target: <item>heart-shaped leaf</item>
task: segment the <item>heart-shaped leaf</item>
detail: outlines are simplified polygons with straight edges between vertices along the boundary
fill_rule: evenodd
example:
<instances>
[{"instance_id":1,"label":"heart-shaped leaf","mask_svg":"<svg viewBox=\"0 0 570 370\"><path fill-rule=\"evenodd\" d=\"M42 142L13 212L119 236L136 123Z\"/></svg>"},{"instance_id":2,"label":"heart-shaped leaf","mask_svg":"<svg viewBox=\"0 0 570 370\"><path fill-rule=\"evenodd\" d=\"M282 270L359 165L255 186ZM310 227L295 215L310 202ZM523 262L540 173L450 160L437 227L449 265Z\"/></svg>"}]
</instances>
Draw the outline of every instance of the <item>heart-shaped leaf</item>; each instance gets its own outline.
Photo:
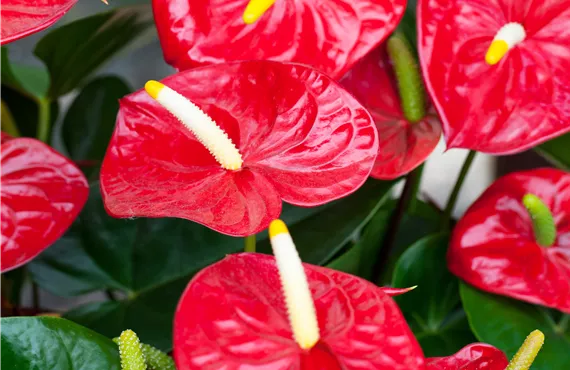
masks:
<instances>
[{"instance_id":1,"label":"heart-shaped leaf","mask_svg":"<svg viewBox=\"0 0 570 370\"><path fill-rule=\"evenodd\" d=\"M85 161L102 160L113 131L119 107L118 100L129 93L129 87L120 78L112 76L96 78L83 88L80 93L75 99L68 110L63 122L62 131L63 140L70 155L75 161Z\"/></svg>"},{"instance_id":2,"label":"heart-shaped leaf","mask_svg":"<svg viewBox=\"0 0 570 370\"><path fill-rule=\"evenodd\" d=\"M1 364L3 369L46 369L69 370L117 370L121 369L118 346L109 339L65 319L49 317L10 317L1 319L1 345L2 349Z\"/></svg>"},{"instance_id":3,"label":"heart-shaped leaf","mask_svg":"<svg viewBox=\"0 0 570 370\"><path fill-rule=\"evenodd\" d=\"M432 358L428 358L426 364L426 370L505 370L508 364L508 360L503 352L492 346L480 343L474 343L463 348L453 355L445 357Z\"/></svg>"},{"instance_id":4,"label":"heart-shaped leaf","mask_svg":"<svg viewBox=\"0 0 570 370\"><path fill-rule=\"evenodd\" d=\"M216 0L204 0L197 2L190 0L153 0L154 16L166 61L179 70L184 70L198 65L240 60L272 60L303 63L312 66L336 79L340 77L357 61L385 39L396 27L404 12L405 0L330 0L318 2L311 0L289 0L277 1L256 23L249 25L245 23L242 17L249 0L232 0L221 3Z\"/></svg>"},{"instance_id":5,"label":"heart-shaped leaf","mask_svg":"<svg viewBox=\"0 0 570 370\"><path fill-rule=\"evenodd\" d=\"M460 292L463 305L467 313L470 325L479 340L493 345L505 351L509 359L514 355L529 333L536 329L542 331L545 336L544 345L539 353L532 366L532 370L557 370L565 368L568 364L568 353L570 353L570 315L561 315L550 311L544 308L532 305L511 299L482 292L466 284L460 283Z\"/></svg>"}]
</instances>

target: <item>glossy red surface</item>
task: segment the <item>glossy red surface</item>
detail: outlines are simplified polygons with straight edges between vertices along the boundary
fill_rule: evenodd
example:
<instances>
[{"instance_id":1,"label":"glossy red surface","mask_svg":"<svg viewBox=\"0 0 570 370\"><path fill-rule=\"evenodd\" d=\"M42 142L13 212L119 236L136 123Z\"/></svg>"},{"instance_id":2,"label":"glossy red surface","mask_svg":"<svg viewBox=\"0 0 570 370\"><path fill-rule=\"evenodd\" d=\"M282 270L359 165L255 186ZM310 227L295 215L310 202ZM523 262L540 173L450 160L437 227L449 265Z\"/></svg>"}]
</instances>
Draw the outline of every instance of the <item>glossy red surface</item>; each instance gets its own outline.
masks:
<instances>
[{"instance_id":1,"label":"glossy red surface","mask_svg":"<svg viewBox=\"0 0 570 370\"><path fill-rule=\"evenodd\" d=\"M570 47L570 32L567 32L570 21L570 0L535 1L527 0L418 0L418 45L422 67L428 90L440 115L448 148L467 148L494 154L506 154L519 152L570 131ZM486 51L497 31L508 22L518 22L524 26L527 36L524 41L509 51L498 64L491 66L485 62Z\"/></svg>"},{"instance_id":2,"label":"glossy red surface","mask_svg":"<svg viewBox=\"0 0 570 370\"><path fill-rule=\"evenodd\" d=\"M1 156L1 255L1 272L13 269L29 261L59 238L66 230L77 216L88 198L88 184L82 173L71 161L40 141L28 138L12 138L2 133Z\"/></svg>"},{"instance_id":3,"label":"glossy red surface","mask_svg":"<svg viewBox=\"0 0 570 370\"><path fill-rule=\"evenodd\" d=\"M406 0L278 0L255 24L247 25L241 18L249 0L152 0L154 16L166 61L179 70L183 70L205 64L254 59L304 63L323 71L334 78L339 78L357 61L381 42L395 29L405 10Z\"/></svg>"},{"instance_id":4,"label":"glossy red surface","mask_svg":"<svg viewBox=\"0 0 570 370\"><path fill-rule=\"evenodd\" d=\"M175 315L174 328L174 359L179 370L201 369L207 368L242 370L255 368L261 370L305 370L326 369L361 370L380 369L407 370L424 369L424 358L419 346L395 302L379 288L367 281L345 273L321 267L304 264L317 313L321 335L319 343L309 352L302 351L293 339L284 302L282 297L278 273L274 257L256 253L243 253L228 256L223 260L204 269L193 278L182 296Z\"/></svg>"},{"instance_id":5,"label":"glossy red surface","mask_svg":"<svg viewBox=\"0 0 570 370\"><path fill-rule=\"evenodd\" d=\"M481 343L476 343L466 346L455 354L447 357L428 358L426 362L426 370L504 370L508 365L508 360L505 354L498 349L490 345Z\"/></svg>"},{"instance_id":6,"label":"glossy red surface","mask_svg":"<svg viewBox=\"0 0 570 370\"><path fill-rule=\"evenodd\" d=\"M378 130L379 140L379 150L371 176L378 179L394 179L408 173L423 163L436 147L441 135L441 124L433 111L429 112L423 120L413 123L406 120L401 109L397 84L387 55L383 46L374 50L360 61L341 79L340 83L360 101L371 114Z\"/></svg>"},{"instance_id":7,"label":"glossy red surface","mask_svg":"<svg viewBox=\"0 0 570 370\"><path fill-rule=\"evenodd\" d=\"M78 0L36 0L32 1L26 0L3 0L1 7L1 36L0 44L5 44L11 42L42 30L50 26L60 19Z\"/></svg>"},{"instance_id":8,"label":"glossy red surface","mask_svg":"<svg viewBox=\"0 0 570 370\"><path fill-rule=\"evenodd\" d=\"M536 170L514 173L501 178L488 188L483 194L469 209L454 229L448 253L448 267L454 274L480 289L533 303L551 307L570 313L570 174L559 170L551 169L538 169ZM552 247L542 247L535 242L531 219L522 202L522 197L527 193L533 193L542 199L552 212L557 228L557 239Z\"/></svg>"},{"instance_id":9,"label":"glossy red surface","mask_svg":"<svg viewBox=\"0 0 570 370\"><path fill-rule=\"evenodd\" d=\"M378 148L376 129L368 112L348 93L328 77L305 66L267 61L254 61L208 66L179 73L161 81L188 98L213 118L227 133L242 154L245 163L240 171L229 171L222 168L209 153L182 124L141 89L121 100L116 128L101 169L101 188L107 212L116 217L177 217L189 219L226 234L240 236L250 235L266 228L271 220L278 218L282 201L301 206L317 206L352 193L363 184L371 171Z\"/></svg>"}]
</instances>

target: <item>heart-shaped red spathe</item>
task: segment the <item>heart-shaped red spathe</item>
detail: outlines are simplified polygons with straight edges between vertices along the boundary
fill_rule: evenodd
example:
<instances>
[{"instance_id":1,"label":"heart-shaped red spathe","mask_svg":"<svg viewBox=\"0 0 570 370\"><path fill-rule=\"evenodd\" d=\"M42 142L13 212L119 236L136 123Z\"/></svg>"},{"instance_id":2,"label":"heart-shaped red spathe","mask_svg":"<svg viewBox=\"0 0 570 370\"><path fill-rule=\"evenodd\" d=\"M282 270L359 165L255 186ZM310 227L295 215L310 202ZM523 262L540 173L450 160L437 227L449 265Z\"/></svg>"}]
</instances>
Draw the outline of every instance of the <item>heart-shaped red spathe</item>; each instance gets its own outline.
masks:
<instances>
[{"instance_id":1,"label":"heart-shaped red spathe","mask_svg":"<svg viewBox=\"0 0 570 370\"><path fill-rule=\"evenodd\" d=\"M371 176L378 179L394 179L410 172L424 162L438 144L441 134L441 125L434 112L430 112L419 122L411 123L405 118L402 110L396 81L384 46L371 52L360 61L341 79L340 83L360 101L370 112L378 129L379 141L379 151Z\"/></svg>"},{"instance_id":2,"label":"heart-shaped red spathe","mask_svg":"<svg viewBox=\"0 0 570 370\"><path fill-rule=\"evenodd\" d=\"M179 92L206 112L227 133L242 155L244 162L241 171L224 170L213 157L177 119L142 90L121 99L117 125L102 166L101 175L102 194L107 211L115 217L177 217L192 220L225 234L243 236L259 232L280 214L282 201L301 206L317 206L348 195L362 185L371 171L378 149L377 132L369 113L347 92L328 77L306 66L268 61L250 61L208 66L175 74L161 81L167 86Z\"/></svg>"},{"instance_id":3,"label":"heart-shaped red spathe","mask_svg":"<svg viewBox=\"0 0 570 370\"><path fill-rule=\"evenodd\" d=\"M1 10L1 37L0 44L5 44L43 30L58 21L78 0L37 0L33 1L25 0L3 0Z\"/></svg>"},{"instance_id":4,"label":"heart-shaped red spathe","mask_svg":"<svg viewBox=\"0 0 570 370\"><path fill-rule=\"evenodd\" d=\"M181 70L195 67L199 65L240 60L271 60L303 63L314 67L338 79L357 61L385 39L396 27L404 13L406 0L279 0L256 22L248 26L241 18L249 0L153 0L153 11L165 59L169 64Z\"/></svg>"},{"instance_id":5,"label":"heart-shaped red spathe","mask_svg":"<svg viewBox=\"0 0 570 370\"><path fill-rule=\"evenodd\" d=\"M559 170L546 168L509 174L501 178L488 188L483 194L468 210L454 229L448 254L448 266L451 272L479 289L533 303L555 308L570 314L570 174ZM531 218L521 200L526 193L531 193L539 197L551 209L557 229L557 236L554 245L550 247L541 247L535 240Z\"/></svg>"},{"instance_id":6,"label":"heart-shaped red spathe","mask_svg":"<svg viewBox=\"0 0 570 370\"><path fill-rule=\"evenodd\" d=\"M26 263L52 244L63 234L80 212L88 197L88 187L87 182L81 171L69 160L42 142L29 138L11 138L2 132L1 157L1 238L1 272L8 271Z\"/></svg>"},{"instance_id":7,"label":"heart-shaped red spathe","mask_svg":"<svg viewBox=\"0 0 570 370\"><path fill-rule=\"evenodd\" d=\"M174 357L178 370L211 368L250 369L293 370L327 369L331 370L384 369L405 370L424 369L424 357L418 344L396 304L383 289L355 276L322 267L304 264L319 323L321 338L317 345L307 352L302 350L293 339L274 257L256 253L243 253L228 256L223 260L204 269L193 278L182 296L175 314L174 327Z\"/></svg>"},{"instance_id":8,"label":"heart-shaped red spathe","mask_svg":"<svg viewBox=\"0 0 570 370\"><path fill-rule=\"evenodd\" d=\"M504 370L508 365L508 360L505 354L500 350L490 345L481 343L474 343L463 348L452 356L444 357L428 358L426 362L426 370Z\"/></svg>"},{"instance_id":9,"label":"heart-shaped red spathe","mask_svg":"<svg viewBox=\"0 0 570 370\"><path fill-rule=\"evenodd\" d=\"M570 0L530 1L492 0L488 1L474 0L455 1L445 0L419 0L418 7L419 54L427 87L441 118L448 148L467 148L493 154L508 154L523 151L549 139L570 131L570 50L570 34L567 30L570 19ZM492 66L485 63L485 54L497 31L508 22L518 22L526 29L526 39L509 51L498 64Z\"/></svg>"}]
</instances>

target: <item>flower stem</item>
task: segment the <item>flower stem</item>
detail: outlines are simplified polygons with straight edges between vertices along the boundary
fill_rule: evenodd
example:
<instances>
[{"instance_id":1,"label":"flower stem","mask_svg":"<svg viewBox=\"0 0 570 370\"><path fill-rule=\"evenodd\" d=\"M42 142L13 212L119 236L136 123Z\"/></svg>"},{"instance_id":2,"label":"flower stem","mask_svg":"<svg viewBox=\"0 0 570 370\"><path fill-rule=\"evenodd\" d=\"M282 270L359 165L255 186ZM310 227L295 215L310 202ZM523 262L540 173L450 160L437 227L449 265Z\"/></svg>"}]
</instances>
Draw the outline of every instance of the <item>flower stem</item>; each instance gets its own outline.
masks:
<instances>
[{"instance_id":1,"label":"flower stem","mask_svg":"<svg viewBox=\"0 0 570 370\"><path fill-rule=\"evenodd\" d=\"M1 104L1 125L2 131L6 132L13 137L17 137L21 136L14 119L6 103L2 99Z\"/></svg>"},{"instance_id":2,"label":"flower stem","mask_svg":"<svg viewBox=\"0 0 570 370\"><path fill-rule=\"evenodd\" d=\"M552 246L556 239L556 227L552 213L546 204L536 195L529 193L523 196L522 201L532 220L534 235L537 243L542 246L547 247Z\"/></svg>"},{"instance_id":3,"label":"flower stem","mask_svg":"<svg viewBox=\"0 0 570 370\"><path fill-rule=\"evenodd\" d=\"M48 143L50 134L50 123L51 125L50 118L51 118L50 113L50 108L51 102L46 98L41 97L37 100L39 112L38 114L38 118L37 139L45 143Z\"/></svg>"},{"instance_id":4,"label":"flower stem","mask_svg":"<svg viewBox=\"0 0 570 370\"><path fill-rule=\"evenodd\" d=\"M413 49L403 33L399 32L395 32L387 41L387 51L393 66L397 81L402 108L405 118L410 122L419 122L425 115L425 93L422 79Z\"/></svg>"},{"instance_id":5,"label":"flower stem","mask_svg":"<svg viewBox=\"0 0 570 370\"><path fill-rule=\"evenodd\" d=\"M244 238L244 252L248 252L252 253L256 252L256 237L255 233Z\"/></svg>"},{"instance_id":6,"label":"flower stem","mask_svg":"<svg viewBox=\"0 0 570 370\"><path fill-rule=\"evenodd\" d=\"M372 277L377 284L381 284L382 274L385 266L393 249L399 227L413 197L415 197L418 187L415 183L419 183L419 177L421 177L421 169L417 168L406 176L405 184L397 205L392 215L386 236L383 238L378 255L372 269Z\"/></svg>"},{"instance_id":7,"label":"flower stem","mask_svg":"<svg viewBox=\"0 0 570 370\"><path fill-rule=\"evenodd\" d=\"M467 156L464 162L457 179L451 194L449 198L443 214L441 226L443 230L448 230L450 225L451 215L455 207L460 191L474 159L476 155L476 151L471 150Z\"/></svg>"},{"instance_id":8,"label":"flower stem","mask_svg":"<svg viewBox=\"0 0 570 370\"><path fill-rule=\"evenodd\" d=\"M540 330L535 330L529 334L520 348L517 352L513 357L511 361L505 370L529 370L533 362L541 348L544 342L544 335Z\"/></svg>"}]
</instances>

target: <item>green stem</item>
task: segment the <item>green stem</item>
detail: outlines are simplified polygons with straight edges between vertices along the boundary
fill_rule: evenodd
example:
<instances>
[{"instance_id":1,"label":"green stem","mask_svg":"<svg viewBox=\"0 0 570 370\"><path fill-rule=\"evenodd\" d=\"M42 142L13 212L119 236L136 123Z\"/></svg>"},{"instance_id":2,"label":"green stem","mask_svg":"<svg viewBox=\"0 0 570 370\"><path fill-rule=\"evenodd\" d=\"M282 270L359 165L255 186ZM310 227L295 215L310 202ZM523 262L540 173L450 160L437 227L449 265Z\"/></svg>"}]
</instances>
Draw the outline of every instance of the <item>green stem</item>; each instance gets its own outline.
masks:
<instances>
[{"instance_id":1,"label":"green stem","mask_svg":"<svg viewBox=\"0 0 570 370\"><path fill-rule=\"evenodd\" d=\"M256 237L255 233L244 238L244 252L252 252L250 253L256 252Z\"/></svg>"},{"instance_id":2,"label":"green stem","mask_svg":"<svg viewBox=\"0 0 570 370\"><path fill-rule=\"evenodd\" d=\"M372 268L372 277L377 284L381 284L383 270L385 265L388 261L393 249L398 231L403 218L410 204L411 198L415 196L416 184L421 171L419 168L407 174L405 184L397 205L392 215L386 236L384 237L377 257Z\"/></svg>"},{"instance_id":3,"label":"green stem","mask_svg":"<svg viewBox=\"0 0 570 370\"><path fill-rule=\"evenodd\" d=\"M393 66L397 81L402 108L405 118L412 123L420 121L426 115L425 104L425 93L422 79L416 59L411 46L404 35L400 32L396 32L387 40L387 51Z\"/></svg>"},{"instance_id":4,"label":"green stem","mask_svg":"<svg viewBox=\"0 0 570 370\"><path fill-rule=\"evenodd\" d=\"M568 325L570 322L570 314L563 314L562 318L561 319L556 326L559 333L565 333L568 327Z\"/></svg>"},{"instance_id":5,"label":"green stem","mask_svg":"<svg viewBox=\"0 0 570 370\"><path fill-rule=\"evenodd\" d=\"M410 201L408 209L409 209L410 213L414 213L417 209L418 201L418 196L417 196L420 188L422 176L423 174L424 166L422 163L422 165L418 167L414 170L415 174L413 177L412 192Z\"/></svg>"},{"instance_id":6,"label":"green stem","mask_svg":"<svg viewBox=\"0 0 570 370\"><path fill-rule=\"evenodd\" d=\"M38 140L43 142L48 143L50 134L50 126L51 122L50 111L51 102L46 98L41 97L37 100L39 112L38 119L38 123L37 136Z\"/></svg>"},{"instance_id":7,"label":"green stem","mask_svg":"<svg viewBox=\"0 0 570 370\"><path fill-rule=\"evenodd\" d=\"M1 104L1 129L8 134L13 137L17 137L21 136L14 119L6 103L2 99Z\"/></svg>"},{"instance_id":8,"label":"green stem","mask_svg":"<svg viewBox=\"0 0 570 370\"><path fill-rule=\"evenodd\" d=\"M449 198L443 214L441 226L443 230L448 230L450 225L451 216L456 204L459 194L468 172L476 155L476 151L471 150L467 156L464 162L457 179L451 194Z\"/></svg>"},{"instance_id":9,"label":"green stem","mask_svg":"<svg viewBox=\"0 0 570 370\"><path fill-rule=\"evenodd\" d=\"M523 197L522 201L532 220L534 236L538 244L545 247L548 247L553 245L556 239L556 225L552 213L546 204L537 196L528 192Z\"/></svg>"}]
</instances>

